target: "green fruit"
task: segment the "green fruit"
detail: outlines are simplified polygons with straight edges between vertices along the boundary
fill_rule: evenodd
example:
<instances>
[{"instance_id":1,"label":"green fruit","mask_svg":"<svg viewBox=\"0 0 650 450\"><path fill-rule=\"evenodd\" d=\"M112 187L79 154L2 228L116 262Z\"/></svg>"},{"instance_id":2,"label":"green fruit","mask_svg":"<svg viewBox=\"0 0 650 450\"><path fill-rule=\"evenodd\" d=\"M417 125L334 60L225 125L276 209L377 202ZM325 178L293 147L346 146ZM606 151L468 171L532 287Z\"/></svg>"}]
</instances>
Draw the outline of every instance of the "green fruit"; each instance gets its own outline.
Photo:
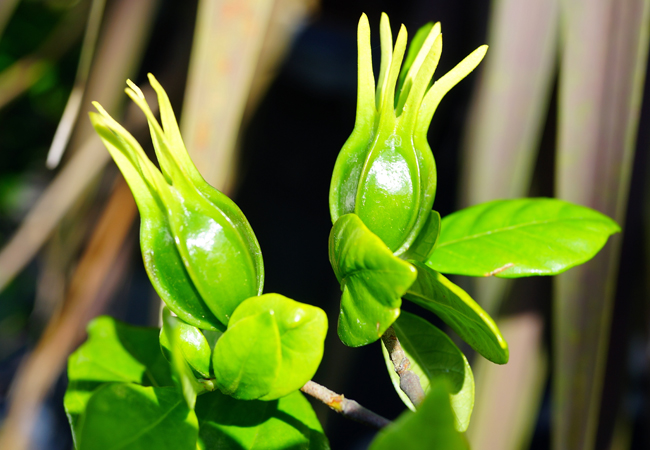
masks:
<instances>
[{"instance_id":1,"label":"green fruit","mask_svg":"<svg viewBox=\"0 0 650 450\"><path fill-rule=\"evenodd\" d=\"M129 81L126 92L144 112L147 118L161 171L149 160L136 140L98 104L94 103L100 114L91 113L91 121L131 188L142 218L140 239L144 263L153 285L162 299L177 316L187 323L202 329L223 330L236 307L245 299L262 293L264 270L259 244L247 220L239 208L226 196L205 182L191 160L182 140L168 97L152 75L149 80L157 93L160 107L162 127L158 123L139 88Z\"/></svg>"},{"instance_id":2,"label":"green fruit","mask_svg":"<svg viewBox=\"0 0 650 450\"><path fill-rule=\"evenodd\" d=\"M475 68L485 54L486 46L480 47L446 75L431 85L431 81L442 51L442 37L439 24L428 24L415 35L403 66L407 37L406 29L402 25L393 50L389 18L384 14L381 21L381 65L379 78L376 88L373 74L368 20L363 14L358 27L358 94L356 123L352 133L340 152L333 173L329 199L332 222L349 213L356 213L371 231L382 239L396 256L424 261L433 251L435 238L424 237L420 234L438 233L436 218L431 216L437 181L435 162L427 140L427 132L435 109L446 92Z\"/></svg>"}]
</instances>

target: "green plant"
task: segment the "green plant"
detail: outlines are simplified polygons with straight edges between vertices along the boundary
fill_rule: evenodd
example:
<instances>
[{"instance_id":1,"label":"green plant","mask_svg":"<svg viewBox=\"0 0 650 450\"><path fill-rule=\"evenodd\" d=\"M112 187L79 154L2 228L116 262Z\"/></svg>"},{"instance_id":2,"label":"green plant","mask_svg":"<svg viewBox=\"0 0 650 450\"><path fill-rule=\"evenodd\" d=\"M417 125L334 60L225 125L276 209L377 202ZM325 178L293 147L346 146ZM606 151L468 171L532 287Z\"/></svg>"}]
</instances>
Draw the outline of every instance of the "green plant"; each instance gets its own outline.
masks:
<instances>
[{"instance_id":1,"label":"green plant","mask_svg":"<svg viewBox=\"0 0 650 450\"><path fill-rule=\"evenodd\" d=\"M363 346L381 339L384 358L395 389L410 409L393 423L310 381L322 358L327 319L322 310L275 294L263 294L264 271L260 247L244 215L230 199L208 185L194 167L184 146L168 99L162 87L150 76L161 109L161 128L139 89L131 81L126 92L146 114L161 170L156 168L133 137L101 108L90 119L130 186L142 217L141 246L148 275L166 305L162 313L162 329L133 327L102 316L89 325L89 339L70 358L65 403L77 449L130 448L329 448L328 442L313 411L299 389L345 415L382 429L370 448L468 448L462 433L468 427L474 401L474 380L467 359L447 335L421 317L401 311L402 297L435 313L479 354L500 365L508 361L508 346L492 319L461 289L441 274L511 277L558 274L593 257L619 227L612 220L594 210L553 199L528 199L488 202L442 218L432 209L436 187L436 166L425 136L434 111L445 93L478 65L487 49L481 46L445 76L430 84L443 47L439 24L429 24L417 32L406 56L406 30L402 26L394 48L388 18L381 16L382 63L376 88L372 68L369 25L364 14L359 25L359 75L356 125L337 160L329 194L333 225L329 245L330 262L343 291L337 333L346 346Z\"/></svg>"}]
</instances>

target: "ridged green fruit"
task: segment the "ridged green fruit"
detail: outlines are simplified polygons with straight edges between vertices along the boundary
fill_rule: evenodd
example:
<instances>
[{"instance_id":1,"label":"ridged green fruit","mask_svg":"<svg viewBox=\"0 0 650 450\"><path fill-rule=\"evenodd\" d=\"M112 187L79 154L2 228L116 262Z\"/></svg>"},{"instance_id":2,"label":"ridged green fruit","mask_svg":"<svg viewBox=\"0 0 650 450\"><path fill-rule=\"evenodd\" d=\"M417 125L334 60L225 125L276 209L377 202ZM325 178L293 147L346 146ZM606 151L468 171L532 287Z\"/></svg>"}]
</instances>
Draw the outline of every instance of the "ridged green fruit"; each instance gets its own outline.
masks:
<instances>
[{"instance_id":1,"label":"ridged green fruit","mask_svg":"<svg viewBox=\"0 0 650 450\"><path fill-rule=\"evenodd\" d=\"M403 65L407 39L406 29L402 25L394 47L388 18L384 13L381 20L381 64L378 82L375 88L370 43L370 32L367 17L362 15L358 29L358 93L356 122L353 132L341 150L334 169L329 200L331 217L334 224L341 215L356 213L371 231L380 237L396 256L423 261L432 253L435 240L420 235L438 233L437 219L432 213L437 181L435 162L427 140L427 133L433 114L443 96L457 83L476 67L485 54L487 47L482 45L451 71L431 85L431 81L442 51L442 38L440 24L429 24L420 29L413 40Z\"/></svg>"},{"instance_id":2,"label":"ridged green fruit","mask_svg":"<svg viewBox=\"0 0 650 450\"><path fill-rule=\"evenodd\" d=\"M162 126L157 121L139 88L129 81L126 93L143 111L147 118L161 171L149 160L135 138L121 126L98 104L94 103L100 114L90 113L92 123L123 174L133 193L142 219L140 238L144 264L154 287L162 299L177 316L189 324L203 329L224 330L233 311L243 300L262 293L264 277L262 257L258 242L246 218L233 201L207 183L193 164L185 147L167 95L153 76L148 77L158 96Z\"/></svg>"}]
</instances>

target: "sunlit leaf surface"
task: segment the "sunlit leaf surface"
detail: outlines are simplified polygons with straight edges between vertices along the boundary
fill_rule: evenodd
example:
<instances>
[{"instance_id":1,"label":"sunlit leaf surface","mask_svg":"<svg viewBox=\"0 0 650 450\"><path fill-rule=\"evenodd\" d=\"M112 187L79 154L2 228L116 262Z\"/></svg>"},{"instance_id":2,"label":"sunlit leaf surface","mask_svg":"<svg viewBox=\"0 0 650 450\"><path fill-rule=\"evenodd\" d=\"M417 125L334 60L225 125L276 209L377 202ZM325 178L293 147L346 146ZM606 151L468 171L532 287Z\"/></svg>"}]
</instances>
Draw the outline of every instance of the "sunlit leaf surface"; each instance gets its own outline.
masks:
<instances>
[{"instance_id":1,"label":"sunlit leaf surface","mask_svg":"<svg viewBox=\"0 0 650 450\"><path fill-rule=\"evenodd\" d=\"M470 450L465 437L455 429L453 412L449 402L448 389L441 380L431 385L430 391L416 412L406 411L391 425L380 431L376 438L370 446L370 450L393 450L397 449L420 450Z\"/></svg>"},{"instance_id":2,"label":"sunlit leaf surface","mask_svg":"<svg viewBox=\"0 0 650 450\"><path fill-rule=\"evenodd\" d=\"M73 438L78 435L79 416L83 412L90 397L95 389L107 382L128 382L141 384L145 386L173 386L169 365L161 353L158 341L159 329L130 326L107 316L101 316L92 321L88 327L88 340L71 355L68 362L68 375L69 383L64 399L64 406L73 431Z\"/></svg>"},{"instance_id":3,"label":"sunlit leaf surface","mask_svg":"<svg viewBox=\"0 0 650 450\"><path fill-rule=\"evenodd\" d=\"M405 296L405 298L435 313L475 350L488 359L498 364L505 364L508 360L508 346L493 320L465 291L437 272L422 264L412 261L418 272L417 280L409 289Z\"/></svg>"},{"instance_id":4,"label":"sunlit leaf surface","mask_svg":"<svg viewBox=\"0 0 650 450\"><path fill-rule=\"evenodd\" d=\"M355 347L375 342L395 320L400 315L401 297L415 280L417 273L412 265L396 257L381 239L371 232L355 214L346 214L338 219L330 234L329 247L330 262L342 289L341 307L338 325L338 334L344 344Z\"/></svg>"},{"instance_id":5,"label":"sunlit leaf surface","mask_svg":"<svg viewBox=\"0 0 650 450\"><path fill-rule=\"evenodd\" d=\"M620 231L620 227L610 218L589 208L550 198L536 198L534 199L498 200L477 205L457 212L443 218L440 239L427 264L438 272L474 276L494 276L508 278L536 275L555 275L591 259L603 246L610 235Z\"/></svg>"},{"instance_id":6,"label":"sunlit leaf surface","mask_svg":"<svg viewBox=\"0 0 650 450\"><path fill-rule=\"evenodd\" d=\"M447 380L450 391L449 395L452 409L455 419L455 427L463 433L468 427L474 403L474 380L471 368L465 356L447 335L436 327L418 316L402 311L397 321L393 324L393 328L410 363L410 368L419 378L421 385L426 395L430 389L431 384L438 378L443 378ZM400 388L400 379L395 370L387 350L382 340L382 350L390 377L397 393L407 406L414 412L415 408L407 396Z\"/></svg>"},{"instance_id":7,"label":"sunlit leaf surface","mask_svg":"<svg viewBox=\"0 0 650 450\"><path fill-rule=\"evenodd\" d=\"M329 443L315 414L308 402L299 391L275 401L246 401L238 400L217 391L199 396L197 403L196 410L200 425L199 436L199 449L204 450L231 449L262 450L298 449L311 450L329 450Z\"/></svg>"},{"instance_id":8,"label":"sunlit leaf surface","mask_svg":"<svg viewBox=\"0 0 650 450\"><path fill-rule=\"evenodd\" d=\"M195 413L188 408L180 392L172 387L148 387L127 383L115 383L102 386L91 397L81 421L77 441L77 450L142 449L178 450L193 450L196 445L198 430L198 422Z\"/></svg>"}]
</instances>

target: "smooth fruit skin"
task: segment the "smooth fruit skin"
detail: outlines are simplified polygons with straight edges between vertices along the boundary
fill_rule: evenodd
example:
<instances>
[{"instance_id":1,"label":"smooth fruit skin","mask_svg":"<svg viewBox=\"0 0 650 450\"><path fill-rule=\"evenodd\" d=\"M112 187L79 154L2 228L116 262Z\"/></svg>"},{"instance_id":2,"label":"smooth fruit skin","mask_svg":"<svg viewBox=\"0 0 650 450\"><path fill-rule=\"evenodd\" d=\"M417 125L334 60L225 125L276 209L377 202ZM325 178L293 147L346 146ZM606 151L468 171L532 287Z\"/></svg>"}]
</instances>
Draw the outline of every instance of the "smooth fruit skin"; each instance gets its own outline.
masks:
<instances>
[{"instance_id":1,"label":"smooth fruit skin","mask_svg":"<svg viewBox=\"0 0 650 450\"><path fill-rule=\"evenodd\" d=\"M431 217L437 182L435 161L427 140L427 132L435 109L446 92L475 68L485 54L486 46L480 47L447 74L430 85L442 51L442 36L439 24L427 24L418 31L405 58L407 35L406 29L402 25L394 46L387 16L383 14L381 21L381 68L376 88L373 74L368 19L362 14L358 29L358 85L357 112L354 130L338 156L333 173L329 199L331 219L334 224L342 215L353 213L358 215L368 228L383 240L396 256L424 261L432 253L435 240L421 235L438 232L436 217Z\"/></svg>"},{"instance_id":2,"label":"smooth fruit skin","mask_svg":"<svg viewBox=\"0 0 650 450\"><path fill-rule=\"evenodd\" d=\"M225 330L231 314L242 301L263 292L264 270L261 252L258 242L245 216L233 201L207 183L193 164L185 147L167 95L151 74L149 78L158 95L162 127L158 122L139 88L129 80L126 92L146 115L159 164L160 170L149 160L136 140L97 103L94 103L100 114L91 113L91 121L124 176L132 191L142 218L140 240L145 267L154 287L162 299L177 316L187 323L199 328L213 330Z\"/></svg>"}]
</instances>

